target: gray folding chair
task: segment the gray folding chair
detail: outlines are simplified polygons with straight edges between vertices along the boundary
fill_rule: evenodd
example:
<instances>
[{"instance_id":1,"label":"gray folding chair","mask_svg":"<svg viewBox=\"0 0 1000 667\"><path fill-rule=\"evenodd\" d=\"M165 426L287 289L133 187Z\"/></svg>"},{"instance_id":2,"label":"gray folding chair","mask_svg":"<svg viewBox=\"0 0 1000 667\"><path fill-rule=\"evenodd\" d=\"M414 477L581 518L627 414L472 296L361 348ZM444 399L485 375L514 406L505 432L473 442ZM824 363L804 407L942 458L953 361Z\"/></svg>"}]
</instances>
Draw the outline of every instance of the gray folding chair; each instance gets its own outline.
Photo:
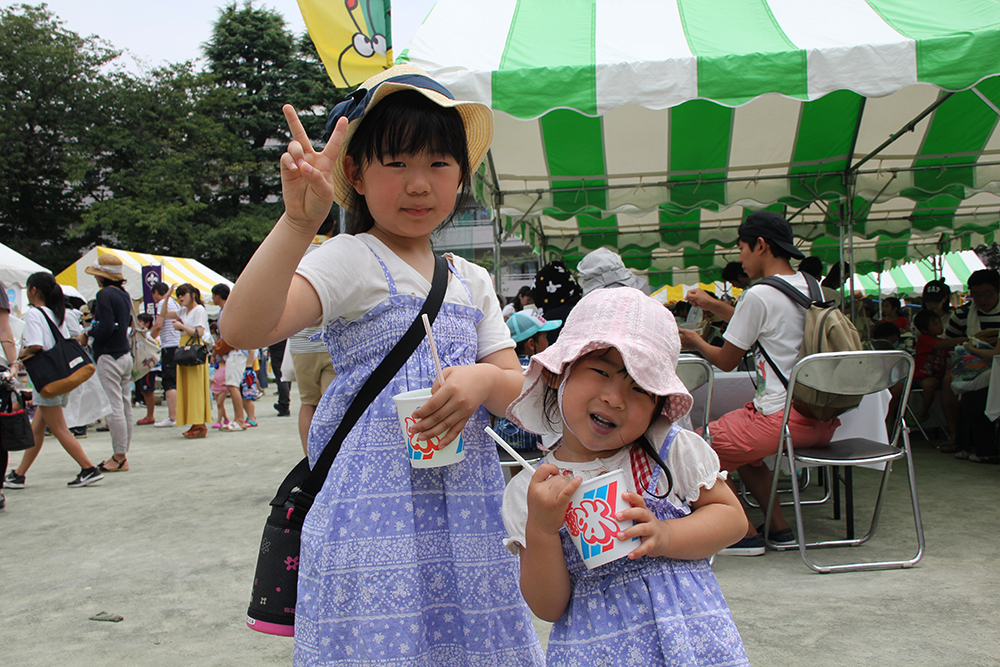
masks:
<instances>
[{"instance_id":1,"label":"gray folding chair","mask_svg":"<svg viewBox=\"0 0 1000 667\"><path fill-rule=\"evenodd\" d=\"M688 391L692 393L701 387L706 385L705 408L701 424L693 424L693 429L702 428L702 438L710 444L709 422L711 421L711 409L713 394L713 384L714 374L713 367L705 359L691 355L681 355L678 361L677 375Z\"/></svg>"},{"instance_id":2,"label":"gray folding chair","mask_svg":"<svg viewBox=\"0 0 1000 667\"><path fill-rule=\"evenodd\" d=\"M783 416L781 442L777 462L787 461L791 470L796 466L845 467L848 535L847 539L810 542L806 540L799 489L793 483L792 488L798 544L782 547L768 543L769 547L781 550L797 548L807 566L820 573L912 567L921 559L925 546L908 431L903 420L903 409L897 410L888 445L865 438L834 439L827 447L806 449L794 447L788 424L795 386L802 385L821 391L835 394L861 396L880 392L900 382L905 382L900 405L906 405L912 382L914 359L904 351L862 351L857 352L824 353L812 355L798 362L791 373ZM850 546L859 546L872 538L876 530L892 463L899 459L905 460L918 546L915 556L910 559L822 566L815 564L808 554L808 548ZM880 465L883 471L870 526L866 534L859 538L853 538L853 489L850 485L850 467ZM773 504L769 502L765 526L770 524ZM777 493L778 475L774 475L771 498ZM830 476L834 486L840 483L835 476Z\"/></svg>"}]
</instances>

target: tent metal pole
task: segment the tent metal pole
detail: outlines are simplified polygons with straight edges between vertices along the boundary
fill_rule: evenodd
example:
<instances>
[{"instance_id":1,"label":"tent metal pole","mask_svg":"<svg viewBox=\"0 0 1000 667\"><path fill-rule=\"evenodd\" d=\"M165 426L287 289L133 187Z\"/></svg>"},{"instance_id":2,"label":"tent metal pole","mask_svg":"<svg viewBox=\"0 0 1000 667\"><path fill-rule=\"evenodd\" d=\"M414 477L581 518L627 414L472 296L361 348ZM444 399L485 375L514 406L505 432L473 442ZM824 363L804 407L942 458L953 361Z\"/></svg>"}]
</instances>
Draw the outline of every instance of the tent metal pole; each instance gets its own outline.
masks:
<instances>
[{"instance_id":1,"label":"tent metal pole","mask_svg":"<svg viewBox=\"0 0 1000 667\"><path fill-rule=\"evenodd\" d=\"M876 156L885 148L893 143L906 133L914 131L917 124L934 111L955 93L947 92L939 98L880 145L859 161L849 168L848 172L856 172L862 165Z\"/></svg>"}]
</instances>

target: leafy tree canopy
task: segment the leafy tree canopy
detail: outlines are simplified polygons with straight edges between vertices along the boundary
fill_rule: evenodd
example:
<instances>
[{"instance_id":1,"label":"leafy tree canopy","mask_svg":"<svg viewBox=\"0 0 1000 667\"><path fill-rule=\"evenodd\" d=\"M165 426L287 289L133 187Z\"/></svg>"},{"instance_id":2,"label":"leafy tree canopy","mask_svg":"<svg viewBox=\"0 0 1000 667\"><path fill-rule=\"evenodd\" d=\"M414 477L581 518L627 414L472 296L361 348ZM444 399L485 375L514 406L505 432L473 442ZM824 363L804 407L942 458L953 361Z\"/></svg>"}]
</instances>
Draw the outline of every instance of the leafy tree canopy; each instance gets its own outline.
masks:
<instances>
[{"instance_id":1,"label":"leafy tree canopy","mask_svg":"<svg viewBox=\"0 0 1000 667\"><path fill-rule=\"evenodd\" d=\"M320 138L328 109L345 96L329 80L308 35L293 36L279 13L247 3L223 7L204 50L209 65L201 72L191 63L174 64L137 77L113 66L120 53L95 37L82 38L65 27L45 6L20 5L0 10L0 151L0 235L8 245L59 272L96 243L137 251L197 258L230 277L236 277L281 213L278 158L289 138L280 107L287 102L298 108L310 137Z\"/></svg>"}]
</instances>

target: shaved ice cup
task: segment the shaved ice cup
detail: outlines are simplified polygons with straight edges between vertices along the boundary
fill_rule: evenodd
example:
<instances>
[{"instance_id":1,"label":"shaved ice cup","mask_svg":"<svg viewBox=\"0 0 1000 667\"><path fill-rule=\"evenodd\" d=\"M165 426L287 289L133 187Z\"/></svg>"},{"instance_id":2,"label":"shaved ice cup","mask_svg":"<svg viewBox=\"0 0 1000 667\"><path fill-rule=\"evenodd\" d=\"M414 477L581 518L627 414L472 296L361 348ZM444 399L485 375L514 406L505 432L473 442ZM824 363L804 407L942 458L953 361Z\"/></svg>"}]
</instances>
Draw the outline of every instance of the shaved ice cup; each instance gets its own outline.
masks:
<instances>
[{"instance_id":1,"label":"shaved ice cup","mask_svg":"<svg viewBox=\"0 0 1000 667\"><path fill-rule=\"evenodd\" d=\"M417 441L417 436L409 434L409 426L416 423L411 414L431 398L431 390L427 388L402 393L393 397L407 449L407 454L412 468L427 468L440 467L460 462L465 459L464 442L461 433L457 439L442 449L434 449L441 437L435 437L425 441Z\"/></svg>"},{"instance_id":2,"label":"shaved ice cup","mask_svg":"<svg viewBox=\"0 0 1000 667\"><path fill-rule=\"evenodd\" d=\"M625 541L617 539L616 534L634 525L634 521L621 522L614 518L617 512L630 506L621 496L626 490L624 471L618 469L583 482L573 495L566 516L566 527L587 568L592 569L625 556L641 544L639 536Z\"/></svg>"}]
</instances>

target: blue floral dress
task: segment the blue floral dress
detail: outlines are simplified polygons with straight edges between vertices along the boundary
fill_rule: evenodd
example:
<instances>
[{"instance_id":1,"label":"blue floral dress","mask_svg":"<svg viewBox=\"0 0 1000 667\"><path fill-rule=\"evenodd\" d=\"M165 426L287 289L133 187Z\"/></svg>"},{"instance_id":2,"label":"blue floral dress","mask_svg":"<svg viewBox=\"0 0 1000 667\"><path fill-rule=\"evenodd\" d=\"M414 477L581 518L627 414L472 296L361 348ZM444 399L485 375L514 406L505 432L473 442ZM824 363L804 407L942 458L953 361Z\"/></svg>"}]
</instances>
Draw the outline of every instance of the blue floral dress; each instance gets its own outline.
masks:
<instances>
[{"instance_id":1,"label":"blue floral dress","mask_svg":"<svg viewBox=\"0 0 1000 667\"><path fill-rule=\"evenodd\" d=\"M571 581L572 591L568 606L562 617L553 626L548 640L547 667L633 666L642 667L674 666L693 667L749 666L741 639L721 590L707 559L693 561L645 557L634 560L623 558L588 570L564 525L559 531ZM679 518L690 514L691 509L643 493L647 506L659 520ZM649 477L648 459L640 448L630 449L625 465L631 460L632 474L639 488L646 488ZM680 426L672 427L659 455L665 462ZM560 468L573 469L570 464L558 462Z\"/></svg>"},{"instance_id":2,"label":"blue floral dress","mask_svg":"<svg viewBox=\"0 0 1000 667\"><path fill-rule=\"evenodd\" d=\"M518 561L501 544L505 534L501 517L503 481L494 445L486 439L487 413L481 406L463 430L466 459L451 467L411 469L392 398L397 393L431 386L436 372L426 339L363 415L345 441L303 526L295 632L294 665L464 666L544 665L544 656L518 585ZM390 297L355 321L334 320L322 332L338 375L316 408L309 439L309 458L313 466L356 392L417 316L424 298L399 294L385 265L380 258ZM484 315L475 307L445 302L432 328L443 366L475 364L477 349L476 326ZM468 286L452 271L452 280L459 280L468 294Z\"/></svg>"}]
</instances>

